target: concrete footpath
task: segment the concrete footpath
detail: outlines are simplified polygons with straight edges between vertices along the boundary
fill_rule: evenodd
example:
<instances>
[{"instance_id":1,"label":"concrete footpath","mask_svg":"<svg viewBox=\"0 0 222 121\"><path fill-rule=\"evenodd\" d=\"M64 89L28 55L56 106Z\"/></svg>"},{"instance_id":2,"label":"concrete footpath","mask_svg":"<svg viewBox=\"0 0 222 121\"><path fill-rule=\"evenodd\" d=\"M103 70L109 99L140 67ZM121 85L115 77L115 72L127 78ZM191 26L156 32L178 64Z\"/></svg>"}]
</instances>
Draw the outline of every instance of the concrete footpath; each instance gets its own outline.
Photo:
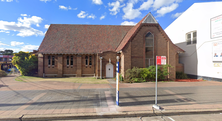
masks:
<instances>
[{"instance_id":1,"label":"concrete footpath","mask_svg":"<svg viewBox=\"0 0 222 121\"><path fill-rule=\"evenodd\" d=\"M0 78L0 120L37 120L35 119L42 120L77 119L84 119L117 117L148 116L163 115L159 112L153 113L152 106L154 104L155 94L155 83L151 82L145 83L128 84L124 83L120 83L120 105L116 107L115 100L115 83L103 84L83 84L77 83L48 81L34 82L19 82L14 80L16 76L12 76ZM208 81L201 82L158 82L158 105L162 106L165 110L161 113L165 115L197 114L210 113L222 113L222 82Z\"/></svg>"}]
</instances>

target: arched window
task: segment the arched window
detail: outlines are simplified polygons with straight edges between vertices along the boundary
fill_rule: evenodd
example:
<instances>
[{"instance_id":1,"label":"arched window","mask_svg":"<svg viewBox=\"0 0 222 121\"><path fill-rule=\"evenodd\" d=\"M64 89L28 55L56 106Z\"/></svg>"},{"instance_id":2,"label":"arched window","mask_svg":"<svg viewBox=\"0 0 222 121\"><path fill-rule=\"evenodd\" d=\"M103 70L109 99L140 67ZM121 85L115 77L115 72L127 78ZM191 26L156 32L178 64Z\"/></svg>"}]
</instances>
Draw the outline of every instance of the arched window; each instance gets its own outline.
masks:
<instances>
[{"instance_id":1,"label":"arched window","mask_svg":"<svg viewBox=\"0 0 222 121\"><path fill-rule=\"evenodd\" d=\"M70 64L73 66L73 56L71 56Z\"/></svg>"},{"instance_id":2,"label":"arched window","mask_svg":"<svg viewBox=\"0 0 222 121\"><path fill-rule=\"evenodd\" d=\"M89 56L89 65L92 65L92 56Z\"/></svg>"},{"instance_id":3,"label":"arched window","mask_svg":"<svg viewBox=\"0 0 222 121\"><path fill-rule=\"evenodd\" d=\"M69 64L69 56L67 56L67 67Z\"/></svg>"},{"instance_id":4,"label":"arched window","mask_svg":"<svg viewBox=\"0 0 222 121\"><path fill-rule=\"evenodd\" d=\"M55 63L55 56L52 56L52 64L54 67Z\"/></svg>"},{"instance_id":5,"label":"arched window","mask_svg":"<svg viewBox=\"0 0 222 121\"><path fill-rule=\"evenodd\" d=\"M85 56L85 64L87 67L88 63L88 56Z\"/></svg>"},{"instance_id":6,"label":"arched window","mask_svg":"<svg viewBox=\"0 0 222 121\"><path fill-rule=\"evenodd\" d=\"M48 56L48 64L50 67L51 63L51 56Z\"/></svg>"},{"instance_id":7,"label":"arched window","mask_svg":"<svg viewBox=\"0 0 222 121\"><path fill-rule=\"evenodd\" d=\"M154 38L153 34L149 32L149 33L146 34L145 39L145 66L148 67L152 65L154 65Z\"/></svg>"}]
</instances>

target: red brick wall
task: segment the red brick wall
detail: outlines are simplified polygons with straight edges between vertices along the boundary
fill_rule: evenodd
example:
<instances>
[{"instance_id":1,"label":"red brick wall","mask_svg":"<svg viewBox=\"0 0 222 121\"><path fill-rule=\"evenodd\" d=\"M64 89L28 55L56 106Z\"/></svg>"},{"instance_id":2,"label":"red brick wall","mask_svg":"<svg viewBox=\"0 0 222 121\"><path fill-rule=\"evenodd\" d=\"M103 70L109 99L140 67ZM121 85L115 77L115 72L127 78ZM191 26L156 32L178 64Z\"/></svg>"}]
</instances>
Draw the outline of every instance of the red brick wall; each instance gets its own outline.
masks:
<instances>
[{"instance_id":1,"label":"red brick wall","mask_svg":"<svg viewBox=\"0 0 222 121\"><path fill-rule=\"evenodd\" d=\"M176 58L176 64L177 62L176 67L176 71L179 72L184 72L184 65L180 63L179 62L179 55L177 53Z\"/></svg>"},{"instance_id":2,"label":"red brick wall","mask_svg":"<svg viewBox=\"0 0 222 121\"><path fill-rule=\"evenodd\" d=\"M43 55L42 54L38 54L38 75L39 77L43 77Z\"/></svg>"},{"instance_id":3,"label":"red brick wall","mask_svg":"<svg viewBox=\"0 0 222 121\"><path fill-rule=\"evenodd\" d=\"M170 59L168 60L167 58L167 63L174 67L169 69L170 75L169 79L173 80L175 79L176 63L176 52L173 43L169 42L169 48L168 45L168 41L167 39L162 32L159 26L158 25L154 25L144 24L135 35L136 36L133 36L132 40L128 42L126 46L123 48L121 56L124 61L124 64L120 63L122 64L122 70L121 72L123 75L124 76L123 72L126 72L127 69L130 69L134 67L138 67L140 68L145 67L145 37L148 32L151 32L154 36L154 62L155 60L155 56L157 55L161 56L165 56Z\"/></svg>"},{"instance_id":4,"label":"red brick wall","mask_svg":"<svg viewBox=\"0 0 222 121\"><path fill-rule=\"evenodd\" d=\"M97 73L98 71L98 77L100 77L100 61L99 57L103 57L102 62L102 74L103 78L106 78L106 65L109 63L109 59L111 59L111 63L113 66L113 75L114 75L113 77L117 76L116 75L116 65L117 61L116 57L120 55L115 52L113 52L107 51L109 52L99 53L97 59L98 69Z\"/></svg>"},{"instance_id":5,"label":"red brick wall","mask_svg":"<svg viewBox=\"0 0 222 121\"><path fill-rule=\"evenodd\" d=\"M93 55L83 55L82 58L82 75L86 75L84 76L90 75L88 76L93 75L94 75L95 71L94 73L95 68L94 70L95 66L94 57L96 56ZM89 65L89 56L93 57L92 58L92 65ZM88 56L88 65L86 65L86 62L85 57Z\"/></svg>"},{"instance_id":6,"label":"red brick wall","mask_svg":"<svg viewBox=\"0 0 222 121\"><path fill-rule=\"evenodd\" d=\"M58 56L56 55L50 55L46 54L48 55L44 55L44 73L47 74L58 74L58 72L57 68L58 62L57 63L58 59ZM55 64L56 65L52 66L52 56L56 57L55 58ZM51 56L51 61L50 65L48 65L48 56Z\"/></svg>"},{"instance_id":7,"label":"red brick wall","mask_svg":"<svg viewBox=\"0 0 222 121\"><path fill-rule=\"evenodd\" d=\"M67 75L66 74L68 75L71 74L76 74L77 72L76 73L77 69L77 55L63 55L63 74ZM67 67L67 56L69 56L69 64ZM71 56L73 56L73 65L71 65Z\"/></svg>"}]
</instances>

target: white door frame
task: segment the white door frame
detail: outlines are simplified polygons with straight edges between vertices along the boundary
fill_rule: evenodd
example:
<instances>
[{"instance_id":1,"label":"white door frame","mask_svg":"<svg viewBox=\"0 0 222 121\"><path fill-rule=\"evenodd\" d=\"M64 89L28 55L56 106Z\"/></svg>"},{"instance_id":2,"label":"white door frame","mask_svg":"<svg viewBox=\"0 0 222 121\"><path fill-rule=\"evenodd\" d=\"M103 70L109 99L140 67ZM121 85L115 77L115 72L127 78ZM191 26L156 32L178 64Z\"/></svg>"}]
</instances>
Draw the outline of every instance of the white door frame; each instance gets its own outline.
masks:
<instances>
[{"instance_id":1,"label":"white door frame","mask_svg":"<svg viewBox=\"0 0 222 121\"><path fill-rule=\"evenodd\" d=\"M114 74L113 73L114 70L112 69L114 69L113 66L114 68L113 64L109 63L107 64L106 65L106 78L113 78Z\"/></svg>"}]
</instances>

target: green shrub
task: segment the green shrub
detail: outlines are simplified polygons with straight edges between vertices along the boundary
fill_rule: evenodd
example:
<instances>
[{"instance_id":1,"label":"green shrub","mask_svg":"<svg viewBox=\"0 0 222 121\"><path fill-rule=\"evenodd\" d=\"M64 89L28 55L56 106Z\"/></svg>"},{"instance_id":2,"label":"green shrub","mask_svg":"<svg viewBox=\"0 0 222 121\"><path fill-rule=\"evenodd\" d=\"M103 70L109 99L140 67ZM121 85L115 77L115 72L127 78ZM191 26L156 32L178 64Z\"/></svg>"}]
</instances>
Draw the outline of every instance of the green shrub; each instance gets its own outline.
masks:
<instances>
[{"instance_id":1,"label":"green shrub","mask_svg":"<svg viewBox=\"0 0 222 121\"><path fill-rule=\"evenodd\" d=\"M187 75L183 72L176 72L176 79L188 79Z\"/></svg>"},{"instance_id":2,"label":"green shrub","mask_svg":"<svg viewBox=\"0 0 222 121\"><path fill-rule=\"evenodd\" d=\"M151 66L147 68L139 68L135 67L132 69L128 69L125 74L124 81L128 83L141 82L145 82L151 80L155 80L156 76L156 66ZM169 65L161 65L163 66L158 66L158 80L165 80L169 74L168 71L168 67L172 67Z\"/></svg>"},{"instance_id":3,"label":"green shrub","mask_svg":"<svg viewBox=\"0 0 222 121\"><path fill-rule=\"evenodd\" d=\"M4 77L8 75L7 74L5 71L0 70L0 77Z\"/></svg>"},{"instance_id":4,"label":"green shrub","mask_svg":"<svg viewBox=\"0 0 222 121\"><path fill-rule=\"evenodd\" d=\"M119 74L119 80L122 81L123 81L123 77L122 74Z\"/></svg>"},{"instance_id":5,"label":"green shrub","mask_svg":"<svg viewBox=\"0 0 222 121\"><path fill-rule=\"evenodd\" d=\"M158 66L157 70L158 68L158 80L165 80L168 75L169 75L168 68L168 67L172 67L171 66L167 64L168 65L164 65ZM155 80L156 76L156 67L154 64L153 66L149 66L148 69L150 71L150 75L149 79L151 80Z\"/></svg>"},{"instance_id":6,"label":"green shrub","mask_svg":"<svg viewBox=\"0 0 222 121\"><path fill-rule=\"evenodd\" d=\"M151 73L148 68L140 68L141 72L140 70L140 76L143 80L142 79L143 82L146 81L146 80L151 78Z\"/></svg>"},{"instance_id":7,"label":"green shrub","mask_svg":"<svg viewBox=\"0 0 222 121\"><path fill-rule=\"evenodd\" d=\"M129 69L126 71L124 81L128 83L133 83L135 78L141 78L140 75L141 69L136 67L133 67L133 69Z\"/></svg>"}]
</instances>

